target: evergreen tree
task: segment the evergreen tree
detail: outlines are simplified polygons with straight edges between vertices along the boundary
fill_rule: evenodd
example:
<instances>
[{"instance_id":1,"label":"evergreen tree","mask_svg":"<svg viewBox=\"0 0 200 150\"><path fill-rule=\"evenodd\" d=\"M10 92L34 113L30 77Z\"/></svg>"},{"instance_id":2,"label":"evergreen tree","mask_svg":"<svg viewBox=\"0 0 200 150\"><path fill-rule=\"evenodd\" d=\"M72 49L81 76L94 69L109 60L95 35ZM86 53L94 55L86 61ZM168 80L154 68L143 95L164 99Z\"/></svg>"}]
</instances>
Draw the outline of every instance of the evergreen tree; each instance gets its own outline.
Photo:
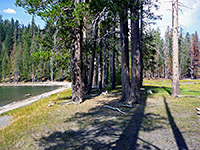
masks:
<instances>
[{"instance_id":1,"label":"evergreen tree","mask_svg":"<svg viewBox=\"0 0 200 150\"><path fill-rule=\"evenodd\" d=\"M196 30L192 40L192 66L193 70L194 78L198 78L200 75L200 66L199 68L200 60L200 56L199 47L199 43L197 31Z\"/></svg>"}]
</instances>

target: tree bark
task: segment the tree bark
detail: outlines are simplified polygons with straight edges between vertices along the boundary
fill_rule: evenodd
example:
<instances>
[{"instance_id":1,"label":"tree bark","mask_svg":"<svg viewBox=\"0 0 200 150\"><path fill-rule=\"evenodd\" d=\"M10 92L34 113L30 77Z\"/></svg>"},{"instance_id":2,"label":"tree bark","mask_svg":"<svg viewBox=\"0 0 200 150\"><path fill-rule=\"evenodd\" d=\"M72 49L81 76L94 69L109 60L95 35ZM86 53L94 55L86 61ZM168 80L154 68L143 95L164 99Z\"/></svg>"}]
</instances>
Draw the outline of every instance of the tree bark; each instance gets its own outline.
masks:
<instances>
[{"instance_id":1,"label":"tree bark","mask_svg":"<svg viewBox=\"0 0 200 150\"><path fill-rule=\"evenodd\" d=\"M98 76L98 88L100 92L102 89L102 50L99 54L98 61L98 68L99 70L98 73L99 71Z\"/></svg>"},{"instance_id":2,"label":"tree bark","mask_svg":"<svg viewBox=\"0 0 200 150\"><path fill-rule=\"evenodd\" d=\"M82 40L81 35L80 28L78 27L74 29L74 43L72 51L72 101L76 103L81 103L83 100L83 96L82 79L82 75L81 62L82 64L81 55L81 38ZM76 0L75 3L80 3L78 2L80 1Z\"/></svg>"},{"instance_id":3,"label":"tree bark","mask_svg":"<svg viewBox=\"0 0 200 150\"><path fill-rule=\"evenodd\" d=\"M129 51L128 42L129 44L128 37L128 19L127 17L128 13L127 8L121 8L123 9L120 15L120 32L121 32L120 36L122 55L122 78L122 95L121 102L124 102L129 99L130 86L130 82L129 67Z\"/></svg>"},{"instance_id":4,"label":"tree bark","mask_svg":"<svg viewBox=\"0 0 200 150\"><path fill-rule=\"evenodd\" d=\"M172 5L172 18L173 34L173 52L172 56L173 62L172 61L173 65L173 69L172 82L172 96L175 97L176 95L180 95L179 80L179 64L178 57L179 59L178 54L178 0L173 0Z\"/></svg>"},{"instance_id":5,"label":"tree bark","mask_svg":"<svg viewBox=\"0 0 200 150\"><path fill-rule=\"evenodd\" d=\"M94 62L95 56L96 42L98 31L98 21L97 21L94 28L94 34L93 41L94 39L93 44L92 52L90 60L90 65L89 76L87 88L87 93L90 94L92 89L92 85L94 72Z\"/></svg>"},{"instance_id":6,"label":"tree bark","mask_svg":"<svg viewBox=\"0 0 200 150\"><path fill-rule=\"evenodd\" d=\"M74 49L73 47L72 54L72 101L77 103L81 103L83 99L83 95L82 82L81 61L81 46L80 41L81 43L80 38L81 40L80 36L80 32L79 29L76 29L75 38Z\"/></svg>"},{"instance_id":7,"label":"tree bark","mask_svg":"<svg viewBox=\"0 0 200 150\"><path fill-rule=\"evenodd\" d=\"M92 85L94 72L94 65L95 51L96 50L92 49L92 53L90 59L90 63L89 67L90 65L89 71L89 75L87 89L87 93L90 94L92 89Z\"/></svg>"},{"instance_id":8,"label":"tree bark","mask_svg":"<svg viewBox=\"0 0 200 150\"><path fill-rule=\"evenodd\" d=\"M115 79L116 75L115 66L115 55L116 51L115 47L113 47L112 56L112 90L116 89L115 88L115 81L116 83ZM113 37L115 41L116 36L114 32L113 34ZM115 33L115 28L113 28L113 33L114 31Z\"/></svg>"},{"instance_id":9,"label":"tree bark","mask_svg":"<svg viewBox=\"0 0 200 150\"><path fill-rule=\"evenodd\" d=\"M133 20L131 20L131 67L131 84L130 97L128 102L126 103L131 104L136 103L140 103L140 96L141 74L141 56L139 36L139 13L137 7L134 6L132 9L131 13L135 19ZM138 2L137 0L136 0L136 6Z\"/></svg>"},{"instance_id":10,"label":"tree bark","mask_svg":"<svg viewBox=\"0 0 200 150\"><path fill-rule=\"evenodd\" d=\"M106 69L106 51L107 47L106 42L106 37L104 37L103 41L104 45L103 54L103 77L102 81L103 79L102 87L105 88L105 83Z\"/></svg>"},{"instance_id":11,"label":"tree bark","mask_svg":"<svg viewBox=\"0 0 200 150\"><path fill-rule=\"evenodd\" d=\"M144 86L143 85L143 68L144 68L143 64L144 66L143 61L143 16L144 10L143 9L144 1L142 0L140 0L140 7L141 5L140 12L140 55L141 53L140 60L141 64L140 79L140 87Z\"/></svg>"},{"instance_id":12,"label":"tree bark","mask_svg":"<svg viewBox=\"0 0 200 150\"><path fill-rule=\"evenodd\" d=\"M106 71L105 84L108 85L109 75L109 59L108 61L109 56L109 52L108 51L108 55L106 63Z\"/></svg>"}]
</instances>

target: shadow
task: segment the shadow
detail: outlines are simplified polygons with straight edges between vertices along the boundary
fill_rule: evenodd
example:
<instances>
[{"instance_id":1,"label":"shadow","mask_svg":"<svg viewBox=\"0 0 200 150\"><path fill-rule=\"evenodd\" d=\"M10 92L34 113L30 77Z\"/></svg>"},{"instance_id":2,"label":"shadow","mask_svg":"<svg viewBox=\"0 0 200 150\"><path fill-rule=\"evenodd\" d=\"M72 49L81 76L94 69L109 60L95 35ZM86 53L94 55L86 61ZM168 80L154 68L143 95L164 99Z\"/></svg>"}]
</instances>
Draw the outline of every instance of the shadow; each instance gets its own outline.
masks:
<instances>
[{"instance_id":1,"label":"shadow","mask_svg":"<svg viewBox=\"0 0 200 150\"><path fill-rule=\"evenodd\" d=\"M176 143L179 150L188 150L188 148L184 138L181 132L176 124L172 115L169 107L168 106L167 101L166 103L166 98L164 97L163 96L164 100L164 101L166 112L168 116L169 122L173 132L175 140L176 140Z\"/></svg>"},{"instance_id":2,"label":"shadow","mask_svg":"<svg viewBox=\"0 0 200 150\"><path fill-rule=\"evenodd\" d=\"M78 129L70 129L63 132L55 132L47 136L45 136L39 139L39 146L44 148L46 150L53 150L76 149L110 149L118 138L120 134L125 122L129 120L127 119L124 120L120 118L125 116L120 113L106 108L101 107L103 106L99 106L91 109L87 113L79 112L77 113L73 116L65 119L64 123L69 124L76 124L78 127ZM116 105L116 100L109 102L105 104L112 106Z\"/></svg>"},{"instance_id":3,"label":"shadow","mask_svg":"<svg viewBox=\"0 0 200 150\"><path fill-rule=\"evenodd\" d=\"M148 89L152 90L153 95L154 93L158 93L164 91L166 91L170 96L171 94L171 88L163 86L144 86L144 87L147 91Z\"/></svg>"},{"instance_id":4,"label":"shadow","mask_svg":"<svg viewBox=\"0 0 200 150\"><path fill-rule=\"evenodd\" d=\"M68 96L66 97L58 98L58 101L71 100L72 98L72 96Z\"/></svg>"},{"instance_id":5,"label":"shadow","mask_svg":"<svg viewBox=\"0 0 200 150\"><path fill-rule=\"evenodd\" d=\"M150 113L144 114L146 105L147 96L147 94L143 100L143 103L137 107L136 108L128 124L125 129L124 129L122 134L121 134L119 139L117 140L116 145L113 149L118 150L126 149L126 150L145 149L156 149L160 150L161 149L157 146L149 142L144 140L139 137L139 132L142 131L146 132L150 132L157 129L161 129L162 127L161 123L162 124L165 124L165 117L162 117L158 114ZM141 141L143 144L138 144L138 141Z\"/></svg>"},{"instance_id":6,"label":"shadow","mask_svg":"<svg viewBox=\"0 0 200 150\"><path fill-rule=\"evenodd\" d=\"M171 88L161 87L170 95L171 95Z\"/></svg>"},{"instance_id":7,"label":"shadow","mask_svg":"<svg viewBox=\"0 0 200 150\"><path fill-rule=\"evenodd\" d=\"M151 149L151 147L152 147L157 150L162 150L160 148L142 139L138 137L138 141L139 140L146 144L146 145L143 146L144 149Z\"/></svg>"},{"instance_id":8,"label":"shadow","mask_svg":"<svg viewBox=\"0 0 200 150\"><path fill-rule=\"evenodd\" d=\"M86 100L92 99L102 94L98 92L94 93L94 92L90 94L85 94L83 97L83 101ZM58 98L57 102L58 101L68 101L72 99L72 96L68 96L66 97Z\"/></svg>"},{"instance_id":9,"label":"shadow","mask_svg":"<svg viewBox=\"0 0 200 150\"><path fill-rule=\"evenodd\" d=\"M66 118L62 125L64 129L50 133L36 140L38 142L40 148L47 150L53 150L76 149L82 149L95 150L101 149L105 150L110 149L121 149L119 150L128 149L132 150L140 147L144 149L160 149L159 147L143 139L138 136L140 131L149 132L158 129L162 128L163 120L167 119L157 114L153 113L149 113L145 114L145 111L147 95L143 95L142 99L143 103L132 108L118 108L122 111L126 112L126 116L121 113L104 107L102 105L108 105L113 107L117 107L118 105L119 98L113 99L112 101L102 100L104 99L98 101L98 106L90 109L86 112L77 112L74 116L73 114L70 118ZM138 141L142 142L142 144L137 144Z\"/></svg>"}]
</instances>

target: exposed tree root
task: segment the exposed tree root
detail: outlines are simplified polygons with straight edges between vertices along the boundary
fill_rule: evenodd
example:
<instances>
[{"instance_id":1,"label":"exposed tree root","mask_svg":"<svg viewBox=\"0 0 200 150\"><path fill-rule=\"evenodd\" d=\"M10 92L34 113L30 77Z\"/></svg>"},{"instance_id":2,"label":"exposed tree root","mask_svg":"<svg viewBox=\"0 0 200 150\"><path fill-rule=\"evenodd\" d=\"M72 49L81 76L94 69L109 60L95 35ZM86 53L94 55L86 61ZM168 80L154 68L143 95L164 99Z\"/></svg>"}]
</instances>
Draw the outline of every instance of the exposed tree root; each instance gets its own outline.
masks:
<instances>
[{"instance_id":1,"label":"exposed tree root","mask_svg":"<svg viewBox=\"0 0 200 150\"><path fill-rule=\"evenodd\" d=\"M135 105L130 105L121 103L120 106L121 107L130 108L132 108L136 105L134 104Z\"/></svg>"},{"instance_id":2,"label":"exposed tree root","mask_svg":"<svg viewBox=\"0 0 200 150\"><path fill-rule=\"evenodd\" d=\"M108 108L119 112L125 115L126 115L126 113L122 111L118 108L112 107L108 105L105 105L102 107L107 108Z\"/></svg>"}]
</instances>

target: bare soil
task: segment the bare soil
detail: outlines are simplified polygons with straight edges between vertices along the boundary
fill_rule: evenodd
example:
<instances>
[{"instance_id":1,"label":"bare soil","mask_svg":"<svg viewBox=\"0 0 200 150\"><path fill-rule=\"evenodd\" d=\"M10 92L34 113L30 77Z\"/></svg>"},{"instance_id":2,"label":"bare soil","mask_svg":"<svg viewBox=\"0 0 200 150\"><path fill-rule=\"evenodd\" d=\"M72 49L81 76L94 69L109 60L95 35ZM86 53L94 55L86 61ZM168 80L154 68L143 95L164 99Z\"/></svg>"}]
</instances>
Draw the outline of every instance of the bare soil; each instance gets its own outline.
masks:
<instances>
[{"instance_id":1,"label":"bare soil","mask_svg":"<svg viewBox=\"0 0 200 150\"><path fill-rule=\"evenodd\" d=\"M0 129L1 129L7 126L11 123L12 117L13 116L0 116Z\"/></svg>"}]
</instances>

